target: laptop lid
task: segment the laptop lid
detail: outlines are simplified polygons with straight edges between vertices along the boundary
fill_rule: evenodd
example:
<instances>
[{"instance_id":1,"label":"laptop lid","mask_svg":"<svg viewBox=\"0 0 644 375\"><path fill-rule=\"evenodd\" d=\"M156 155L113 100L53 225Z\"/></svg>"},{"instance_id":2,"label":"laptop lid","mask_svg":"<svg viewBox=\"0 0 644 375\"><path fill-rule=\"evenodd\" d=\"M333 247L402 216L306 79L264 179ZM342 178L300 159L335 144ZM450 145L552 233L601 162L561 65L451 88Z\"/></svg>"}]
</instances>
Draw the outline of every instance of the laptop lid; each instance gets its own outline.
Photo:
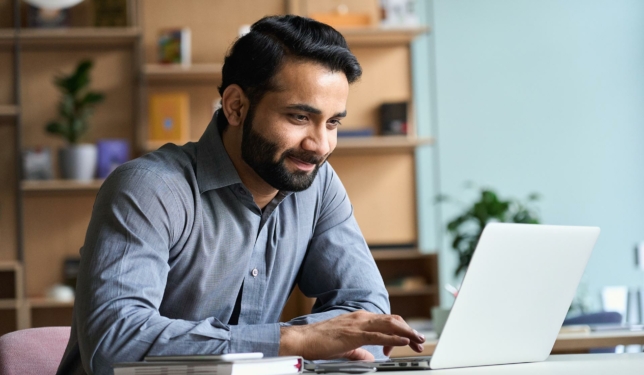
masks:
<instances>
[{"instance_id":1,"label":"laptop lid","mask_svg":"<svg viewBox=\"0 0 644 375\"><path fill-rule=\"evenodd\" d=\"M580 227L522 224L492 223L485 227L473 256L430 363L432 369L543 361L548 357L554 344L600 231L599 227Z\"/></svg>"}]
</instances>

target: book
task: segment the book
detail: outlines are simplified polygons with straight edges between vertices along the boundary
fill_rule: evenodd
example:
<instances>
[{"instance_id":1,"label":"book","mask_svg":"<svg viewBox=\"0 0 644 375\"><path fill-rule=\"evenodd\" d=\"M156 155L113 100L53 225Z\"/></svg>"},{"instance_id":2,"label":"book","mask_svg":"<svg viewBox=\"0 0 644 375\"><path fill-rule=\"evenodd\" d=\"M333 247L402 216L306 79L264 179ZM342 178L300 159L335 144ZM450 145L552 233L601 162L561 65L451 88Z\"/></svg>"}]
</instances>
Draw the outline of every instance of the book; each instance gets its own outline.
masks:
<instances>
[{"instance_id":1,"label":"book","mask_svg":"<svg viewBox=\"0 0 644 375\"><path fill-rule=\"evenodd\" d=\"M399 102L395 103L383 103L380 107L380 117L381 135L406 135L408 130L407 115L408 108L407 106L407 102Z\"/></svg>"},{"instance_id":2,"label":"book","mask_svg":"<svg viewBox=\"0 0 644 375\"><path fill-rule=\"evenodd\" d=\"M184 361L147 361L127 363L114 364L114 375L171 374L175 375L190 374L244 375L272 375L302 373L303 357L293 356L285 356L260 359L254 359L227 361L206 361L197 359Z\"/></svg>"},{"instance_id":3,"label":"book","mask_svg":"<svg viewBox=\"0 0 644 375\"><path fill-rule=\"evenodd\" d=\"M144 357L144 361L148 362L157 361L167 362L168 361L218 361L231 362L237 360L259 359L263 358L263 353L259 352L248 352L244 353L211 354L183 355L172 355L150 356Z\"/></svg>"},{"instance_id":4,"label":"book","mask_svg":"<svg viewBox=\"0 0 644 375\"><path fill-rule=\"evenodd\" d=\"M342 130L338 130L336 135L340 138L345 137L369 137L374 135L374 130L371 128L367 128L363 129L358 129Z\"/></svg>"},{"instance_id":5,"label":"book","mask_svg":"<svg viewBox=\"0 0 644 375\"><path fill-rule=\"evenodd\" d=\"M148 139L151 141L158 141L178 143L183 143L188 140L189 128L189 97L187 93L178 92L176 93L163 93L151 94L149 98L149 121L148 128L149 132Z\"/></svg>"},{"instance_id":6,"label":"book","mask_svg":"<svg viewBox=\"0 0 644 375\"><path fill-rule=\"evenodd\" d=\"M129 142L125 139L102 139L97 142L98 155L97 172L97 177L100 179L104 179L117 167L130 159L130 151Z\"/></svg>"},{"instance_id":7,"label":"book","mask_svg":"<svg viewBox=\"0 0 644 375\"><path fill-rule=\"evenodd\" d=\"M163 29L159 31L158 44L158 55L159 63L166 64L176 64L191 65L191 32L189 28L181 28L179 29Z\"/></svg>"}]
</instances>

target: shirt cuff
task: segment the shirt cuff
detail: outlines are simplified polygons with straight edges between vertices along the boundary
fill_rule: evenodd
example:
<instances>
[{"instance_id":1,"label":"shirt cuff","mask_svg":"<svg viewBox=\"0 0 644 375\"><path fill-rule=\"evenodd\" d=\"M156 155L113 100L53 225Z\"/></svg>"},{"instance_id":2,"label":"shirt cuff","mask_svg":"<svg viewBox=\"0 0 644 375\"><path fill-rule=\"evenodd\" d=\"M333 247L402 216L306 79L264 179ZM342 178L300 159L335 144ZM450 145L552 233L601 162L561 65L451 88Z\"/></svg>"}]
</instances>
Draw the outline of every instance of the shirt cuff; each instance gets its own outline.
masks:
<instances>
[{"instance_id":1,"label":"shirt cuff","mask_svg":"<svg viewBox=\"0 0 644 375\"><path fill-rule=\"evenodd\" d=\"M230 345L230 353L258 352L262 352L265 357L278 357L280 341L280 326L278 322L274 324L248 325L229 325L231 334Z\"/></svg>"}]
</instances>

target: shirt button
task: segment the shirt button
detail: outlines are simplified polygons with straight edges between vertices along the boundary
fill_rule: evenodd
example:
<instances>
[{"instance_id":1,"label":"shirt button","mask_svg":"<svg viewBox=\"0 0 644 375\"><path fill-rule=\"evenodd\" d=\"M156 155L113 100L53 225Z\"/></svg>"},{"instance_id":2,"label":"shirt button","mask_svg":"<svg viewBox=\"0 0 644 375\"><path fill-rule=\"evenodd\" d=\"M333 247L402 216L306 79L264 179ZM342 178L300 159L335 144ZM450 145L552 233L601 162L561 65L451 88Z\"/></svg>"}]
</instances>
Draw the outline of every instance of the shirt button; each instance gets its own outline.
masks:
<instances>
[{"instance_id":1,"label":"shirt button","mask_svg":"<svg viewBox=\"0 0 644 375\"><path fill-rule=\"evenodd\" d=\"M257 269L255 268L251 271L251 275L254 277L256 277L258 274L259 273Z\"/></svg>"}]
</instances>

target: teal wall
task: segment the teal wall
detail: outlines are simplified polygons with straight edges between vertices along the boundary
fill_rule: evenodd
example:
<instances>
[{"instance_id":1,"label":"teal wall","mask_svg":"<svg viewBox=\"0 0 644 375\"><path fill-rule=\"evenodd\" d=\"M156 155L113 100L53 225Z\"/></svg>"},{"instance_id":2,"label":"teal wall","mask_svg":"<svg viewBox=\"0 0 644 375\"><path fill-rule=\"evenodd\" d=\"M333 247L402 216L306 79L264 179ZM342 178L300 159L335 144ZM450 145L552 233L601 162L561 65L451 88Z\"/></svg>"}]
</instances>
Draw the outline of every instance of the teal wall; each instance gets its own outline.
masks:
<instances>
[{"instance_id":1,"label":"teal wall","mask_svg":"<svg viewBox=\"0 0 644 375\"><path fill-rule=\"evenodd\" d=\"M444 222L457 212L455 207L447 205L437 208L432 201L434 194L441 192L468 202L474 198L474 191L462 188L465 181L495 188L501 195L521 198L532 192L541 193L540 212L544 224L598 225L602 231L582 281L591 302L599 309L599 288L608 285L644 286L644 271L637 271L634 262L634 245L644 239L644 0L436 0L432 1L418 0L418 11L432 28L431 34L416 41L414 45L415 90L421 134L437 136L436 147L417 151L421 244L424 249L439 249L442 283L457 282L451 277L457 263L443 232ZM451 299L444 291L441 297L443 304L449 305Z\"/></svg>"}]
</instances>

